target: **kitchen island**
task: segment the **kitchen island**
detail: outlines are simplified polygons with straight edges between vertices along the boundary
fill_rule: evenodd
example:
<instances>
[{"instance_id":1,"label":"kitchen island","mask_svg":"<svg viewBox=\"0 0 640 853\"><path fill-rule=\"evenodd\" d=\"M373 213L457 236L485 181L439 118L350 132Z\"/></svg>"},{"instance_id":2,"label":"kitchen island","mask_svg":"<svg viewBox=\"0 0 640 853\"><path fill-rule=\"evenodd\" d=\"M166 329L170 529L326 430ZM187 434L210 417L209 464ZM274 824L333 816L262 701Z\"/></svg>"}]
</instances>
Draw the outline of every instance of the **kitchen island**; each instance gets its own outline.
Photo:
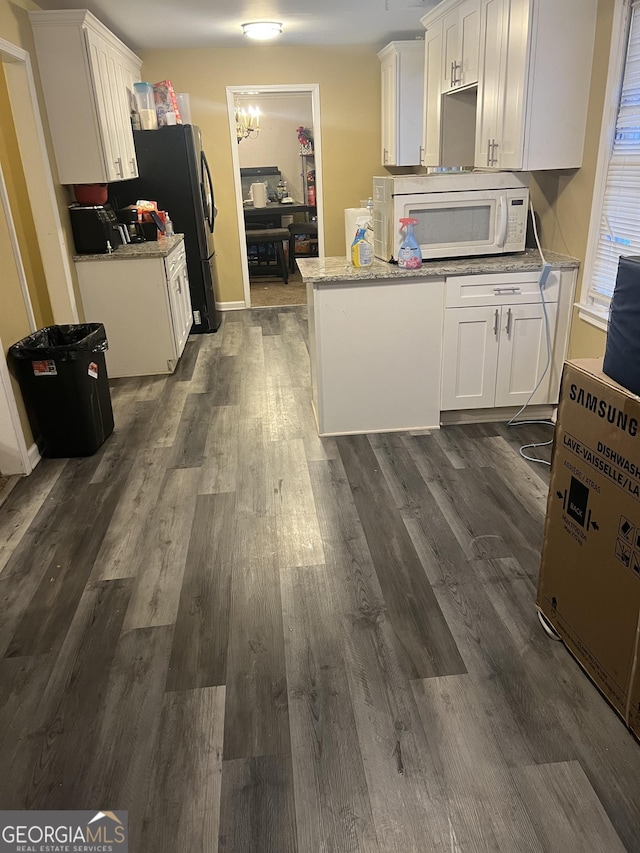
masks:
<instances>
[{"instance_id":1,"label":"kitchen island","mask_svg":"<svg viewBox=\"0 0 640 853\"><path fill-rule=\"evenodd\" d=\"M531 415L549 415L558 398L560 377L566 349L579 260L548 251L544 254L552 269L541 292L539 283L542 261L537 249L517 254L425 262L419 270L404 270L376 259L370 267L355 269L345 257L298 259L298 265L307 288L313 401L320 435L435 429L443 423L509 419L530 397Z\"/></svg>"}]
</instances>

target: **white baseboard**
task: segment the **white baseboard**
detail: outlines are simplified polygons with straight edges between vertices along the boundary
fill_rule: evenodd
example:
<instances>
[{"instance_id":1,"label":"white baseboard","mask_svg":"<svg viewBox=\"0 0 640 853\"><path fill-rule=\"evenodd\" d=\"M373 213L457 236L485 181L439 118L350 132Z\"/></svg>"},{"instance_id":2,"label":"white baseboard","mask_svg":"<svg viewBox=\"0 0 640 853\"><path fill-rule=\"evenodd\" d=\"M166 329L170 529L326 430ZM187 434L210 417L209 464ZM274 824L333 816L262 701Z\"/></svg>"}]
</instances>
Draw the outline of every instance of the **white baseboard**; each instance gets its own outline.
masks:
<instances>
[{"instance_id":1,"label":"white baseboard","mask_svg":"<svg viewBox=\"0 0 640 853\"><path fill-rule=\"evenodd\" d=\"M247 307L244 301L236 301L234 302L228 302L220 303L216 302L216 308L221 311L230 311L243 310Z\"/></svg>"},{"instance_id":2,"label":"white baseboard","mask_svg":"<svg viewBox=\"0 0 640 853\"><path fill-rule=\"evenodd\" d=\"M35 469L41 458L37 445L34 443L28 448L27 452L28 458L31 466L31 470Z\"/></svg>"}]
</instances>

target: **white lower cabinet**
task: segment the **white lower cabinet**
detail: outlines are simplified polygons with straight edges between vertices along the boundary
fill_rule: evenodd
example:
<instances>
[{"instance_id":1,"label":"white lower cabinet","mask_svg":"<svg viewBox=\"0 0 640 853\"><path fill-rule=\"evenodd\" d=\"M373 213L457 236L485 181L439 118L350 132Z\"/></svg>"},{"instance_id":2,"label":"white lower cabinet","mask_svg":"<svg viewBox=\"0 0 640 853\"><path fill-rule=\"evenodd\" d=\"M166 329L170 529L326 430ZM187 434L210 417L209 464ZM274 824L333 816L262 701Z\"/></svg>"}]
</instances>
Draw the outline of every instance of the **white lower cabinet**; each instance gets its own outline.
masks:
<instances>
[{"instance_id":1,"label":"white lower cabinet","mask_svg":"<svg viewBox=\"0 0 640 853\"><path fill-rule=\"evenodd\" d=\"M76 261L81 298L86 322L100 322L104 324L109 345L106 355L107 370L110 378L173 373L185 346L192 324L192 313L184 245L180 243L166 257L134 257L127 259L108 257Z\"/></svg>"},{"instance_id":2,"label":"white lower cabinet","mask_svg":"<svg viewBox=\"0 0 640 853\"><path fill-rule=\"evenodd\" d=\"M446 311L444 324L442 410L452 410L523 405L528 399L544 369L547 361L547 343L546 324L542 305L527 304L502 307L455 308ZM549 374L548 373L530 402L534 403L548 403ZM551 342L555 331L556 304L547 304L547 314Z\"/></svg>"},{"instance_id":3,"label":"white lower cabinet","mask_svg":"<svg viewBox=\"0 0 640 853\"><path fill-rule=\"evenodd\" d=\"M550 273L545 290L545 305L541 299L536 275L518 274L511 276L461 276L447 282L443 332L442 411L515 406L525 404L538 384L537 390L530 400L532 404L555 403L556 388L552 380L555 374L553 357L543 380L538 385L550 357L556 350L557 304L559 288L559 272ZM565 341L561 341L563 352Z\"/></svg>"}]
</instances>

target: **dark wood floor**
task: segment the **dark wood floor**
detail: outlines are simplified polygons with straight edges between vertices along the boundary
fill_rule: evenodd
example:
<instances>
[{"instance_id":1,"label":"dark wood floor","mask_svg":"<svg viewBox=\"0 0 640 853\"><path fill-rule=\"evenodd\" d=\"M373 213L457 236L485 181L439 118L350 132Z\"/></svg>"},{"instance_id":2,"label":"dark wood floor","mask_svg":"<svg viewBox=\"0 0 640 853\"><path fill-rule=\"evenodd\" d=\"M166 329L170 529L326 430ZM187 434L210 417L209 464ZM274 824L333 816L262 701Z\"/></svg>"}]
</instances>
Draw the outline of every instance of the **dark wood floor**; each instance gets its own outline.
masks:
<instances>
[{"instance_id":1,"label":"dark wood floor","mask_svg":"<svg viewBox=\"0 0 640 853\"><path fill-rule=\"evenodd\" d=\"M516 432L500 425L446 428L432 434L388 434L319 440L310 404L305 307L227 313L219 334L191 339L174 376L113 382L116 432L93 458L43 461L28 479L19 483L0 508L0 809L128 809L134 853L227 852L388 853L640 850L640 747L565 650L542 632L533 607L549 471L519 458L518 442L550 433L546 426Z\"/></svg>"}]
</instances>

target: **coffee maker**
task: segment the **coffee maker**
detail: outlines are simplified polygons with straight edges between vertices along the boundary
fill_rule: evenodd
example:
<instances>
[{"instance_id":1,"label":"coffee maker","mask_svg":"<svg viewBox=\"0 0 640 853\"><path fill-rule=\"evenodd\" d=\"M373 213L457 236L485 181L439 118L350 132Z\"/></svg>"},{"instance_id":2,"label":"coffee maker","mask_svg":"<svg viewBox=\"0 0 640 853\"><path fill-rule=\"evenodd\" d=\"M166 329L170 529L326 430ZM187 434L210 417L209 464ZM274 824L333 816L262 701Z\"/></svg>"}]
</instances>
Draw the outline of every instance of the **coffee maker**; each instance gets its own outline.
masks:
<instances>
[{"instance_id":1,"label":"coffee maker","mask_svg":"<svg viewBox=\"0 0 640 853\"><path fill-rule=\"evenodd\" d=\"M137 207L127 207L116 210L116 214L118 221L126 227L129 238L129 242L134 243L146 242L143 226L144 223L139 221L139 213Z\"/></svg>"}]
</instances>

